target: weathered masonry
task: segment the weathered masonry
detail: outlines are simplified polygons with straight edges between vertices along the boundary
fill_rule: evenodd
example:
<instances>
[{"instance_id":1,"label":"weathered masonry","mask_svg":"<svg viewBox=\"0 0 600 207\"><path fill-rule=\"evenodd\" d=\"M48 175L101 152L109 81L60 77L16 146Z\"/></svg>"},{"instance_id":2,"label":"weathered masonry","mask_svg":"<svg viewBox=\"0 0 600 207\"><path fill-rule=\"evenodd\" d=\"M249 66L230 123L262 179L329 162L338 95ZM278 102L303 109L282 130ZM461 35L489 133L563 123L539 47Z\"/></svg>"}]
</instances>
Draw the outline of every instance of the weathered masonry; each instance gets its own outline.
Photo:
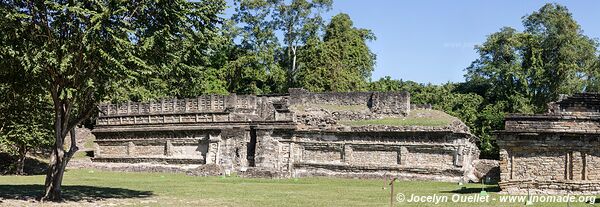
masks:
<instances>
[{"instance_id":1,"label":"weathered masonry","mask_svg":"<svg viewBox=\"0 0 600 207\"><path fill-rule=\"evenodd\" d=\"M500 161L501 179L500 186L502 190L511 193L526 193L528 190L533 193L561 193L596 194L600 192L600 94L582 93L558 101L549 105L550 110L547 114L531 115L519 115L515 114L507 116L505 122L505 130L497 132L498 142L500 149Z\"/></svg>"},{"instance_id":2,"label":"weathered masonry","mask_svg":"<svg viewBox=\"0 0 600 207\"><path fill-rule=\"evenodd\" d=\"M456 181L464 178L473 179L472 161L478 158L479 152L473 141L475 137L469 133L468 128L456 119L444 126L416 126L348 125L346 121L375 120L386 117L401 119L411 112L410 97L408 93L352 92L348 93L310 93L303 89L290 89L289 94L261 96L247 95L206 95L191 99L175 99L146 103L105 104L100 106L101 110L94 133L99 147L95 154L94 162L166 162L172 164L215 164L226 170L237 172L252 170L265 171L281 177L312 176L317 175L328 176L373 177L392 175L408 178Z\"/></svg>"}]
</instances>

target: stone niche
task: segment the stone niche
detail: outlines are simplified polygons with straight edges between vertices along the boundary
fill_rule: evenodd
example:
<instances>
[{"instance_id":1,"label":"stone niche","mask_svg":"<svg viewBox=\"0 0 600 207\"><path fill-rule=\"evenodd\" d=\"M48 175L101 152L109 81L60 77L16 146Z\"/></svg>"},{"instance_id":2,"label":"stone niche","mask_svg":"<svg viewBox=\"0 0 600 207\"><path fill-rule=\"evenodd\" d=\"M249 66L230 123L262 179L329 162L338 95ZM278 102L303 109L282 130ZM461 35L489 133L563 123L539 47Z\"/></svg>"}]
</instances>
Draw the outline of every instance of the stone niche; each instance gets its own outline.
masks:
<instances>
[{"instance_id":1,"label":"stone niche","mask_svg":"<svg viewBox=\"0 0 600 207\"><path fill-rule=\"evenodd\" d=\"M563 97L560 101L550 104L550 110L547 114L528 115L516 114L508 115L505 119L505 129L496 133L497 138L500 149L500 162L501 180L499 184L503 192L524 194L528 192L543 194L600 194L600 178L599 174L600 164L598 149L600 149L600 113L597 112L599 100L597 94L576 94L571 97Z\"/></svg>"}]
</instances>

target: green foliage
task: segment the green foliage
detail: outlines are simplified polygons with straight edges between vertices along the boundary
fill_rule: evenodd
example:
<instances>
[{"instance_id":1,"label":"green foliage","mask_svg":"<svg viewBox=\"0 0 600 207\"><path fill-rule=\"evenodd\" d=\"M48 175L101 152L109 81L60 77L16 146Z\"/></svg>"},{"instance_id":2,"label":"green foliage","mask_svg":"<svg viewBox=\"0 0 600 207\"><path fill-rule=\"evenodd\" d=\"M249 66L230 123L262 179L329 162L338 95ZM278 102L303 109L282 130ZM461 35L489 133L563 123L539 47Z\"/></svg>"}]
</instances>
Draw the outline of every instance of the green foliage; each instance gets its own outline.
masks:
<instances>
[{"instance_id":1,"label":"green foliage","mask_svg":"<svg viewBox=\"0 0 600 207\"><path fill-rule=\"evenodd\" d=\"M300 60L305 60L306 64L299 68L297 80L299 85L311 91L319 92L322 91L365 91L368 87L368 81L374 68L375 60L375 55L371 52L366 43L368 41L375 40L375 36L370 30L357 28L353 27L353 23L347 14L338 14L332 18L330 23L327 25L322 43L315 40L309 44L305 53L300 55Z\"/></svg>"},{"instance_id":2,"label":"green foliage","mask_svg":"<svg viewBox=\"0 0 600 207\"><path fill-rule=\"evenodd\" d=\"M480 157L487 158L498 158L498 150L491 132L494 130L502 129L504 117L504 103L494 104L488 104L483 96L468 91L464 88L470 89L474 87L468 87L463 84L447 83L442 85L420 84L411 81L393 80L389 76L370 83L370 89L374 91L408 91L411 95L411 104L431 104L434 109L443 111L463 121L471 130L471 132L480 138L478 144L482 152Z\"/></svg>"},{"instance_id":3,"label":"green foliage","mask_svg":"<svg viewBox=\"0 0 600 207\"><path fill-rule=\"evenodd\" d=\"M404 82L401 80L395 80L390 77L391 76L386 76L382 78L381 78L377 81L370 82L369 85L369 90L372 91L386 92L389 91L400 91Z\"/></svg>"},{"instance_id":4,"label":"green foliage","mask_svg":"<svg viewBox=\"0 0 600 207\"><path fill-rule=\"evenodd\" d=\"M287 87L302 87L312 91L358 91L365 90L375 63L375 56L366 45L366 41L375 40L374 34L370 30L354 28L352 22L347 14L340 14L333 17L331 21L325 28L321 13L330 9L332 4L332 0L293 0L289 1L279 0L270 1L262 0L235 0L236 12L232 18L238 27L230 28L232 39L240 39L238 50L233 50L230 56L231 61L226 64L225 69L228 75L229 91L237 93L253 93L257 94L286 92ZM282 45L276 34L280 32L283 36ZM321 34L324 29L323 37Z\"/></svg>"},{"instance_id":5,"label":"green foliage","mask_svg":"<svg viewBox=\"0 0 600 207\"><path fill-rule=\"evenodd\" d=\"M72 139L70 149L64 150L64 140L68 132L97 112L97 103L107 99L147 99L166 95L185 96L197 93L204 88L199 81L218 79L204 76L216 75L210 70L215 68L209 54L213 52L216 23L220 21L217 14L224 9L225 2L221 0L206 0L201 2L173 1L34 1L30 2L12 1L0 1L0 31L0 38L3 48L0 52L1 57L11 60L11 70L26 77L39 77L36 82L50 97L52 101L54 120L54 147L52 151L43 200L60 200L62 175L69 160L78 149Z\"/></svg>"},{"instance_id":6,"label":"green foliage","mask_svg":"<svg viewBox=\"0 0 600 207\"><path fill-rule=\"evenodd\" d=\"M481 95L491 102L506 102L506 112L531 113L545 111L548 102L555 101L559 94L569 94L586 91L597 91L597 42L583 34L579 26L565 6L554 4L547 4L537 11L523 18L524 32L519 32L511 28L503 28L498 32L491 34L484 43L476 48L480 55L467 70L466 78L469 84L481 86L488 89Z\"/></svg>"},{"instance_id":7,"label":"green foliage","mask_svg":"<svg viewBox=\"0 0 600 207\"><path fill-rule=\"evenodd\" d=\"M304 49L304 47L299 48L299 45L305 45L309 41L320 38L318 36L324 24L320 13L331 9L333 2L332 0L292 0L288 3L284 0L282 0L277 3L276 8L277 14L274 18L275 22L283 32L286 53L285 54L282 62L287 68L288 85L293 85L295 81L296 76L298 49Z\"/></svg>"},{"instance_id":8,"label":"green foliage","mask_svg":"<svg viewBox=\"0 0 600 207\"><path fill-rule=\"evenodd\" d=\"M231 60L224 66L228 83L228 90L233 93L252 94L258 94L277 93L284 92L285 86L285 71L279 63L279 59L281 56L281 47L275 34L278 28L277 24L273 19L276 14L276 9L279 1L253 0L235 0L236 12L231 19L238 25L227 27L232 31L229 43L233 44L233 39L237 38L241 39L241 43L236 45L237 49L232 51L230 55Z\"/></svg>"},{"instance_id":9,"label":"green foliage","mask_svg":"<svg viewBox=\"0 0 600 207\"><path fill-rule=\"evenodd\" d=\"M323 12L331 10L332 0L235 0L235 13L230 20L221 18L225 7L225 0L182 1L151 1L36 1L32 2L0 1L0 58L1 62L0 107L4 116L0 118L0 140L2 146L39 146L55 142L47 140L50 132L55 131L56 140L62 142L68 131L90 117L96 110L96 104L101 101L142 101L168 97L186 98L209 93L224 94L228 93L253 94L286 93L288 87L302 87L314 92L331 91L409 91L413 104L432 104L434 109L442 110L463 120L480 139L480 145L485 157L495 157L497 152L491 131L503 129L503 118L506 113L535 113L545 111L546 104L557 99L558 95L585 91L600 92L600 60L597 41L585 35L566 7L556 4L548 4L523 18L523 32L507 26L488 36L484 43L476 47L479 56L466 70L466 83L422 84L411 81L395 80L388 76L374 82L370 81L376 58L366 43L376 39L369 29L356 28L348 14L337 14L326 24L322 17ZM48 128L54 122L54 129Z\"/></svg>"},{"instance_id":10,"label":"green foliage","mask_svg":"<svg viewBox=\"0 0 600 207\"><path fill-rule=\"evenodd\" d=\"M52 106L48 97L42 86L38 84L43 78L40 76L32 76L21 72L22 67L18 59L10 55L13 51L8 47L0 47L0 82L0 151L16 157L17 163L12 163L18 174L23 173L23 166L25 157L28 152L50 146L53 143L52 138ZM13 38L5 36L0 36L0 45L9 45Z\"/></svg>"},{"instance_id":11,"label":"green foliage","mask_svg":"<svg viewBox=\"0 0 600 207\"><path fill-rule=\"evenodd\" d=\"M12 99L3 103L0 107L3 116L0 120L1 131L0 132L0 148L2 152L6 152L12 155L19 156L23 156L29 151L33 149L38 149L50 146L52 143L52 120L51 107L47 100L35 100L39 97L30 97L17 95L14 91L12 92L3 91L5 96Z\"/></svg>"},{"instance_id":12,"label":"green foliage","mask_svg":"<svg viewBox=\"0 0 600 207\"><path fill-rule=\"evenodd\" d=\"M457 84L449 83L440 86L419 84L409 81L393 80L389 77L370 83L370 89L377 91L400 91L405 90L411 93L411 102L418 104L432 104L435 109L439 109L459 118L469 126L474 134L480 137L480 147L483 157L497 158L498 150L491 131L504 129L503 116L508 113L537 113L544 112L549 102L557 100L558 94L569 94L586 91L598 91L598 70L600 66L598 58L597 42L583 34L579 26L565 7L557 4L547 4L537 11L523 18L525 31L521 32L509 27L501 28L499 32L491 34L483 44L476 47L479 57L466 70L466 82Z\"/></svg>"},{"instance_id":13,"label":"green foliage","mask_svg":"<svg viewBox=\"0 0 600 207\"><path fill-rule=\"evenodd\" d=\"M135 9L131 19L130 33L132 56L136 56L136 61L124 63L129 68L137 70L127 72L126 77L113 83L116 93L110 94L110 99L115 101L138 100L148 100L166 97L177 97L181 98L194 97L201 94L212 93L222 94L227 93L225 74L221 69L227 60L228 39L221 32L219 26L223 19L219 16L225 8L225 2L221 0L204 0L195 2L177 1L151 1L138 5ZM139 13L147 15L134 15Z\"/></svg>"}]
</instances>

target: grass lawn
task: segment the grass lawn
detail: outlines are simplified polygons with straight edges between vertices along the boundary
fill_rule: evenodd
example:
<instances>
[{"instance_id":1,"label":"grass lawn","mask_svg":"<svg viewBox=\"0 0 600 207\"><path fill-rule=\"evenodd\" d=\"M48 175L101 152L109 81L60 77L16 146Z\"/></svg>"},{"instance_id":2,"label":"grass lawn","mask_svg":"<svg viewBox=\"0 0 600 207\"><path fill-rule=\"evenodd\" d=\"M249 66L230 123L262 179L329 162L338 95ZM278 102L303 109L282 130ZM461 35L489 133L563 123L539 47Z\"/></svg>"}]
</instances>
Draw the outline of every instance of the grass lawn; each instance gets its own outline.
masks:
<instances>
[{"instance_id":1,"label":"grass lawn","mask_svg":"<svg viewBox=\"0 0 600 207\"><path fill-rule=\"evenodd\" d=\"M370 109L365 105L342 105L324 104L312 104L315 105L318 107L323 108L330 111L347 111L356 112L367 111Z\"/></svg>"},{"instance_id":2,"label":"grass lawn","mask_svg":"<svg viewBox=\"0 0 600 207\"><path fill-rule=\"evenodd\" d=\"M445 126L450 124L453 117L443 112L435 110L412 110L407 117L398 118L396 117L388 117L380 119L360 120L351 120L341 121L342 124L350 126L380 125L395 126Z\"/></svg>"},{"instance_id":3,"label":"grass lawn","mask_svg":"<svg viewBox=\"0 0 600 207\"><path fill-rule=\"evenodd\" d=\"M389 188L383 189L383 180L369 180L330 178L270 179L254 179L234 177L195 177L182 174L108 172L87 170L69 170L66 174L64 180L64 194L68 202L64 205L85 204L89 205L128 206L385 206L389 205ZM453 183L418 181L401 181L396 183L396 192L400 192L406 195L414 194L419 195L478 195L482 185L476 184L468 184L465 191L456 191L459 186ZM42 192L44 176L0 176L0 197L3 201L0 206L8 205L16 201L4 200L18 197L33 197L38 195ZM450 202L437 204L421 203L396 203L396 206L499 206L498 201L489 203L454 203ZM496 186L485 186L493 198L499 195L490 191L497 191ZM567 206L559 203L540 205L536 202L536 206ZM502 206L523 206L522 202L499 205ZM590 206L582 203L570 206ZM25 202L27 206L35 204Z\"/></svg>"},{"instance_id":4,"label":"grass lawn","mask_svg":"<svg viewBox=\"0 0 600 207\"><path fill-rule=\"evenodd\" d=\"M318 109L320 108L325 109L332 112L337 111L363 112L368 111L369 111L369 108L365 105L346 105L326 104L307 104L305 105L295 105L291 106L292 110L299 111L304 111L308 108L314 108Z\"/></svg>"}]
</instances>

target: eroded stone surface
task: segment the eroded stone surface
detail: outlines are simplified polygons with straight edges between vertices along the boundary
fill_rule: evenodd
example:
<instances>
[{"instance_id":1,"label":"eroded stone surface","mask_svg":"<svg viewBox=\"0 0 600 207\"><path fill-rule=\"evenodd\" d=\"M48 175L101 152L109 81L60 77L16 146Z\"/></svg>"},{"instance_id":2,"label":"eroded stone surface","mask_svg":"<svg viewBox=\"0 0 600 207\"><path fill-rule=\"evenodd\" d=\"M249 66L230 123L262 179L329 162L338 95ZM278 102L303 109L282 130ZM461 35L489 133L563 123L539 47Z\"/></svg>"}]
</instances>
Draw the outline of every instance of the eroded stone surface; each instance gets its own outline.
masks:
<instances>
[{"instance_id":1,"label":"eroded stone surface","mask_svg":"<svg viewBox=\"0 0 600 207\"><path fill-rule=\"evenodd\" d=\"M578 194L595 194L600 193L600 136L600 115L599 111L600 95L589 93L587 94L577 94L550 104L550 111L545 114L531 115L513 114L506 117L505 130L497 132L498 142L500 149L500 161L501 179L500 186L503 191L510 193L525 193L529 190L534 193L551 194L565 194L569 193Z\"/></svg>"},{"instance_id":2,"label":"eroded stone surface","mask_svg":"<svg viewBox=\"0 0 600 207\"><path fill-rule=\"evenodd\" d=\"M409 126L375 125L353 126L344 125L342 120L369 120L389 117L401 119L411 113L410 94L392 92L310 93L302 89L290 89L289 95L258 96L233 94L228 96L208 95L192 99L179 100L175 99L149 103L133 103L102 105L96 127L93 131L98 147L93 160L97 162L136 163L148 162L218 166L222 173L231 172L246 176L284 177L319 176L370 177L397 176L403 179L419 179L453 181L476 178L473 163L478 157L479 151L474 143L476 139L462 122L454 117L447 125L433 126Z\"/></svg>"}]
</instances>

